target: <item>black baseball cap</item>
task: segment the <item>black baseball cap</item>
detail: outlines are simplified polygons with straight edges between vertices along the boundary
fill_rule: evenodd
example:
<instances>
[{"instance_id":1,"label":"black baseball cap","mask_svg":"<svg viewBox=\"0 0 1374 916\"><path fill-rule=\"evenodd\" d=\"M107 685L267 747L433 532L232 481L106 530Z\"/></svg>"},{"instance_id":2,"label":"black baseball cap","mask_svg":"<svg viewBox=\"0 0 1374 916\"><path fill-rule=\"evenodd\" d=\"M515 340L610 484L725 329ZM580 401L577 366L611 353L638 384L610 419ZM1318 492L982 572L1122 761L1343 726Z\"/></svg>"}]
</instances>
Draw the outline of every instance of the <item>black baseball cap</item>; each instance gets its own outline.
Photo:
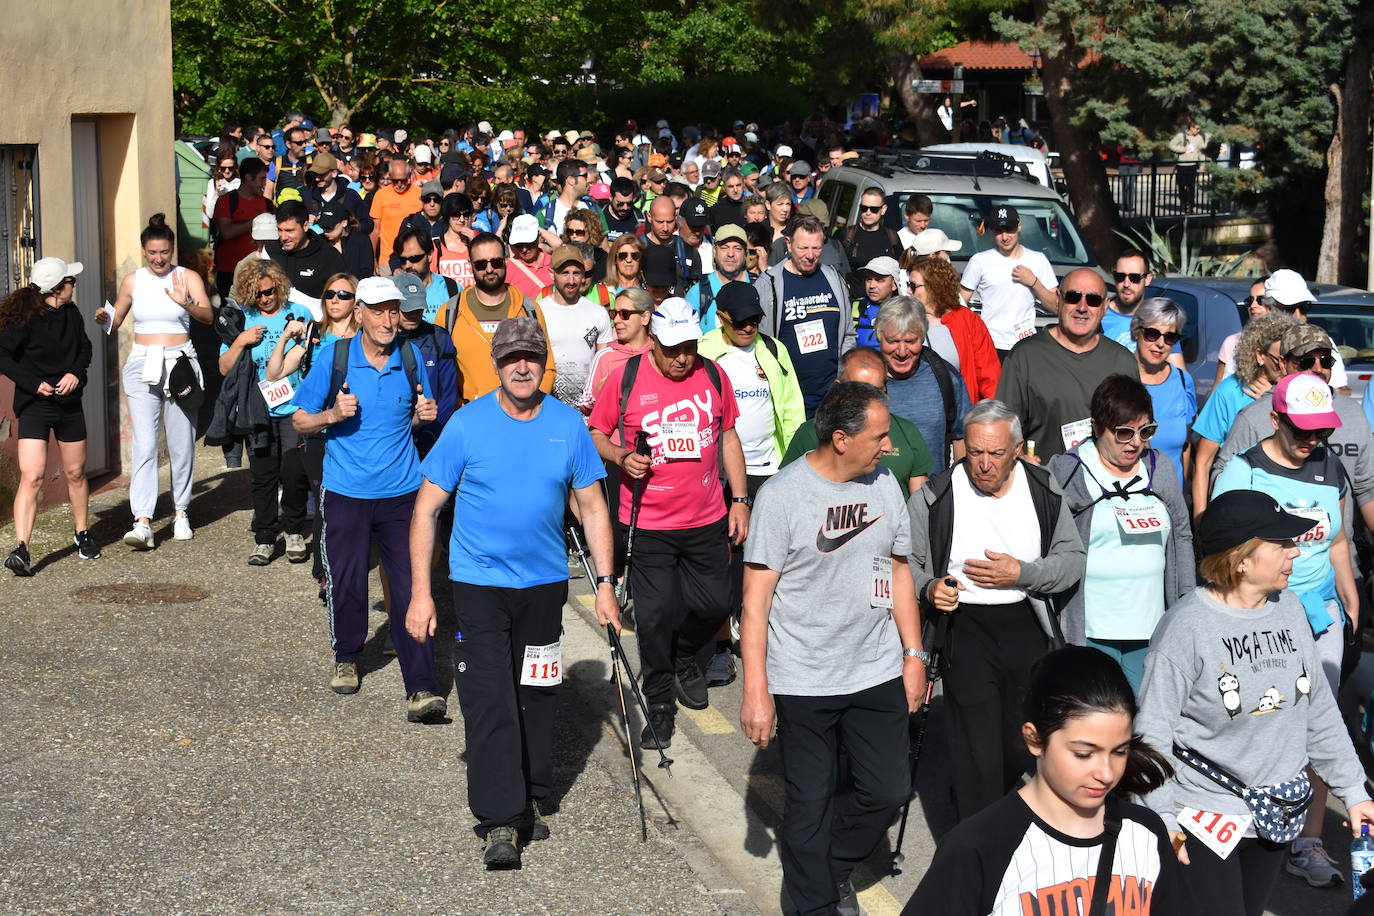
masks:
<instances>
[{"instance_id":1,"label":"black baseball cap","mask_svg":"<svg viewBox=\"0 0 1374 916\"><path fill-rule=\"evenodd\" d=\"M316 225L323 230L331 230L340 222L347 219L348 212L344 205L336 198L325 204L318 212L316 216Z\"/></svg>"},{"instance_id":2,"label":"black baseball cap","mask_svg":"<svg viewBox=\"0 0 1374 916\"><path fill-rule=\"evenodd\" d=\"M763 318L764 312L760 303L759 293L751 284L739 281L732 281L724 284L715 297L717 312L723 312L729 316L733 324Z\"/></svg>"},{"instance_id":3,"label":"black baseball cap","mask_svg":"<svg viewBox=\"0 0 1374 916\"><path fill-rule=\"evenodd\" d=\"M704 201L699 197L692 196L686 199L682 205L680 215L689 227L698 228L705 226L709 223L708 208Z\"/></svg>"},{"instance_id":4,"label":"black baseball cap","mask_svg":"<svg viewBox=\"0 0 1374 916\"><path fill-rule=\"evenodd\" d=\"M995 208L991 220L993 230L1014 229L1018 227L1020 223L1019 213L1013 205L1000 205Z\"/></svg>"},{"instance_id":5,"label":"black baseball cap","mask_svg":"<svg viewBox=\"0 0 1374 916\"><path fill-rule=\"evenodd\" d=\"M674 245L648 245L644 257L643 266L646 285L652 287L671 287L677 284L677 268Z\"/></svg>"},{"instance_id":6,"label":"black baseball cap","mask_svg":"<svg viewBox=\"0 0 1374 916\"><path fill-rule=\"evenodd\" d=\"M1273 540L1293 539L1305 533L1318 523L1315 519L1305 518L1285 512L1275 499L1268 494L1252 490L1236 490L1226 492L1212 499L1204 513L1199 528L1199 542L1204 556L1221 553L1254 538Z\"/></svg>"}]
</instances>

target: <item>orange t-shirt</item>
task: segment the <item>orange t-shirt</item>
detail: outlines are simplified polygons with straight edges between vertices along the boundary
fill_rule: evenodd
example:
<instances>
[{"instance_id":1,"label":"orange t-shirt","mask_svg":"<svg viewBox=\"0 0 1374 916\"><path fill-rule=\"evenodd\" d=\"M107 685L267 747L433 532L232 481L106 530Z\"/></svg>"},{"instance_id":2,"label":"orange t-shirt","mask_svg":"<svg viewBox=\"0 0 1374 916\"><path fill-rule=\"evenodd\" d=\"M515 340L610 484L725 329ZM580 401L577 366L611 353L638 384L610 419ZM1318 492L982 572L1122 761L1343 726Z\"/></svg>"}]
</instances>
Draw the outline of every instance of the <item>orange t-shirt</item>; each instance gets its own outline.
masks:
<instances>
[{"instance_id":1,"label":"orange t-shirt","mask_svg":"<svg viewBox=\"0 0 1374 916\"><path fill-rule=\"evenodd\" d=\"M378 225L379 239L379 261L386 261L391 255L393 243L401 225L405 218L421 209L420 186L412 182L405 192L397 192L394 185L378 188L370 198L369 212Z\"/></svg>"}]
</instances>

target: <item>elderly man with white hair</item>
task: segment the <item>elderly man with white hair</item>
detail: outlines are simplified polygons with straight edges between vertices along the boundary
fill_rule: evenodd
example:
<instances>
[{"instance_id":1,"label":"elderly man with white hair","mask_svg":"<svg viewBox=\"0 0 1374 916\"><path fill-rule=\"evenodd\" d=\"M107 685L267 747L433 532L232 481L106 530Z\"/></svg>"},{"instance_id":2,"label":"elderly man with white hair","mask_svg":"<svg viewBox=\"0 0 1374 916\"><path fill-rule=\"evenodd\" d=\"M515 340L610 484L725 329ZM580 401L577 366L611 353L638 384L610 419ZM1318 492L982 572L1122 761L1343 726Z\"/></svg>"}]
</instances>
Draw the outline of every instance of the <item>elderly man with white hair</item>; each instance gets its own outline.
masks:
<instances>
[{"instance_id":1,"label":"elderly man with white hair","mask_svg":"<svg viewBox=\"0 0 1374 916\"><path fill-rule=\"evenodd\" d=\"M923 305L912 296L893 296L883 304L874 319L875 336L888 370L887 390L891 412L912 421L920 431L933 458L933 470L938 472L963 456L962 429L965 414L972 405L967 386L958 369L927 344L930 328Z\"/></svg>"}]
</instances>

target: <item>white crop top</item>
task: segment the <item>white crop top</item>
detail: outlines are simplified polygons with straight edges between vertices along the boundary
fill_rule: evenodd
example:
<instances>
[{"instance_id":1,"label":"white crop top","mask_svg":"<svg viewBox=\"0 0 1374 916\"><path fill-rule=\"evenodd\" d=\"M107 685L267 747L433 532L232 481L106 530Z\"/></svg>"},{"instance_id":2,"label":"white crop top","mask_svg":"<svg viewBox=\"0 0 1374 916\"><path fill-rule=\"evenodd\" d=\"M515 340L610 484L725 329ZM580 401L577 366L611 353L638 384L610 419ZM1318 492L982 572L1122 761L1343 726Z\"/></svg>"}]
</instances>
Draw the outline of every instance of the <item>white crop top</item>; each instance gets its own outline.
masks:
<instances>
[{"instance_id":1,"label":"white crop top","mask_svg":"<svg viewBox=\"0 0 1374 916\"><path fill-rule=\"evenodd\" d=\"M132 295L132 312L135 334L190 334L191 314L169 296L176 273L185 269L177 266L164 277L159 278L148 267L142 267L135 274Z\"/></svg>"}]
</instances>

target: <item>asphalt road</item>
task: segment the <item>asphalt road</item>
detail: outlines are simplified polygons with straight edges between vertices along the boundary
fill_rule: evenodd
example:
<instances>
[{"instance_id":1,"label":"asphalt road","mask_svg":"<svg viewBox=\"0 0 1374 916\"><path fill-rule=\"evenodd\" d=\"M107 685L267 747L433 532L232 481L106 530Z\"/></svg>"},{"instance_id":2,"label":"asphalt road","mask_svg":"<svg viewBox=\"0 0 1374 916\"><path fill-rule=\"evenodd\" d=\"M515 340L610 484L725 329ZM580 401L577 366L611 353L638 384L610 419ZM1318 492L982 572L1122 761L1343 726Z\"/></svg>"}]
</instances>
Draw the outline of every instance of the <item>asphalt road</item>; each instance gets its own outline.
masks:
<instances>
[{"instance_id":1,"label":"asphalt road","mask_svg":"<svg viewBox=\"0 0 1374 916\"><path fill-rule=\"evenodd\" d=\"M604 637L592 624L584 580L574 580L565 618L564 657L567 674L557 735L558 810L549 817L552 837L528 849L520 872L486 873L467 808L461 720L426 727L405 722L399 668L381 652L383 620L377 579L362 692L342 698L326 688L330 665L326 620L307 566L247 567L249 502L247 471L225 471L217 449L200 449L191 542L171 541L169 506L159 505L158 549L137 555L118 542L129 523L125 491L113 488L96 497L93 531L106 556L90 563L76 558L65 511L44 513L34 540L37 576L0 582L0 911L22 913L467 912L740 914L779 911L781 875L775 840L783 793L777 750L756 751L738 728L739 683L713 690L711 709L680 712L670 776L650 753L643 762L649 841L642 842ZM867 913L897 913L925 872L939 835L950 828L941 700L936 699L922 756L900 875L889 875L897 825L857 879ZM1283 874L1269 907L1276 916L1334 916L1345 911L1349 889L1314 891ZM455 716L450 657L453 621L448 594L440 594L436 669ZM1349 848L1334 809L1327 826L1327 847L1342 858Z\"/></svg>"}]
</instances>

